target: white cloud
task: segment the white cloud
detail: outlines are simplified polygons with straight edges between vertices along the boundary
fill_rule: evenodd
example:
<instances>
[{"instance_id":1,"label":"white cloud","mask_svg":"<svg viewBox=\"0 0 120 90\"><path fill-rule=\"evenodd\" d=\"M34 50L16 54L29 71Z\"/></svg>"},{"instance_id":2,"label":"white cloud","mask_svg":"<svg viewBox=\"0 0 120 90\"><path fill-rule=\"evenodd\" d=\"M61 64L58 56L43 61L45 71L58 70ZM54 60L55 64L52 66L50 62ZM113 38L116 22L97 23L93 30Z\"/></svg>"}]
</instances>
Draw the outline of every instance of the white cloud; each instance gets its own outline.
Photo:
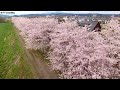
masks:
<instances>
[{"instance_id":1,"label":"white cloud","mask_svg":"<svg viewBox=\"0 0 120 90\"><path fill-rule=\"evenodd\" d=\"M106 14L120 14L120 11L61 11L60 12L70 13L76 13L83 14L92 13L95 14L93 13ZM40 14L44 13L57 12L59 12L60 11L58 11L0 11L1 12L15 12L16 15L27 14Z\"/></svg>"},{"instance_id":2,"label":"white cloud","mask_svg":"<svg viewBox=\"0 0 120 90\"><path fill-rule=\"evenodd\" d=\"M52 11L15 11L16 16L17 15L24 14L40 14L50 12Z\"/></svg>"},{"instance_id":3,"label":"white cloud","mask_svg":"<svg viewBox=\"0 0 120 90\"><path fill-rule=\"evenodd\" d=\"M95 14L93 13L106 14L120 14L120 11L63 11L61 12L74 13L92 13Z\"/></svg>"},{"instance_id":4,"label":"white cloud","mask_svg":"<svg viewBox=\"0 0 120 90\"><path fill-rule=\"evenodd\" d=\"M71 13L89 13L91 11L62 11L60 12Z\"/></svg>"},{"instance_id":5,"label":"white cloud","mask_svg":"<svg viewBox=\"0 0 120 90\"><path fill-rule=\"evenodd\" d=\"M15 16L16 15L29 14L39 14L51 12L56 12L54 11L0 11L0 12L15 12ZM6 13L4 13L6 14L8 13ZM8 14L8 15L9 15L10 14Z\"/></svg>"}]
</instances>

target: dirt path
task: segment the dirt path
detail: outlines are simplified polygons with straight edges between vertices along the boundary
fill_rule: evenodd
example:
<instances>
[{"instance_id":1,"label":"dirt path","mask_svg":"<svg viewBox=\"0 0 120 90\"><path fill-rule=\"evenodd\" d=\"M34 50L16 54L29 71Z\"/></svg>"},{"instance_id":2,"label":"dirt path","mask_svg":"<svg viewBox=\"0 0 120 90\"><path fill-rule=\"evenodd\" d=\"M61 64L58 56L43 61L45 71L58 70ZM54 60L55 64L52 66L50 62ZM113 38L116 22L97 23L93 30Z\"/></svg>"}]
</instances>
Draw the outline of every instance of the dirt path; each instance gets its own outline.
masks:
<instances>
[{"instance_id":1,"label":"dirt path","mask_svg":"<svg viewBox=\"0 0 120 90\"><path fill-rule=\"evenodd\" d=\"M25 43L21 36L20 37L19 32L17 29L15 30L17 34L24 49L27 57L28 62L29 62L32 67L32 68L36 74L39 79L58 79L58 75L53 71L50 70L48 65L46 64L48 63L43 62L42 58L38 57L34 52L25 48Z\"/></svg>"}]
</instances>

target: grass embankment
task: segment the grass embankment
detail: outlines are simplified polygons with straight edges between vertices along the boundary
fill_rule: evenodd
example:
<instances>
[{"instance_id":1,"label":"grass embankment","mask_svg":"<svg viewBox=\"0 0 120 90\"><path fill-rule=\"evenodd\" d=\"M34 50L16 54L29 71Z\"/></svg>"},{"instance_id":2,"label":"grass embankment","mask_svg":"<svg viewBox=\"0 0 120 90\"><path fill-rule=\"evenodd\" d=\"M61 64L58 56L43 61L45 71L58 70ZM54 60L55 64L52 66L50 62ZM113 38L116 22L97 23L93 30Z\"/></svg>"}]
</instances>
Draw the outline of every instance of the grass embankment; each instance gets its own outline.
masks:
<instances>
[{"instance_id":1,"label":"grass embankment","mask_svg":"<svg viewBox=\"0 0 120 90\"><path fill-rule=\"evenodd\" d=\"M34 78L34 75L30 66L26 60L26 56L21 44L16 33L14 29L15 29L12 24L13 23L6 22L8 23L0 23L0 78L6 79L7 78L13 79L12 78L16 79L20 79L25 78L25 79L30 78Z\"/></svg>"}]
</instances>

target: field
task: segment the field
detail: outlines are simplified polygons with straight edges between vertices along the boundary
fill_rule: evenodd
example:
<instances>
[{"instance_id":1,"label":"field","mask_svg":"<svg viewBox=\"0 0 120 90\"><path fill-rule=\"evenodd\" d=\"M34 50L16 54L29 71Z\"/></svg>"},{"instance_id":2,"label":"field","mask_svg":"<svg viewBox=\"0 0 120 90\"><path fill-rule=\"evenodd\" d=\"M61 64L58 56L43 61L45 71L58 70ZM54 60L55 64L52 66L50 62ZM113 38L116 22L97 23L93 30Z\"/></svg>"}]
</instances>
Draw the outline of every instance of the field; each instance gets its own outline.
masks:
<instances>
[{"instance_id":1,"label":"field","mask_svg":"<svg viewBox=\"0 0 120 90\"><path fill-rule=\"evenodd\" d=\"M0 78L3 79L21 79L19 78L24 79L24 78L28 79L31 78L35 78L32 70L30 66L26 60L26 56L24 51L18 38L18 36L17 36L12 23L6 22L8 23L0 23Z\"/></svg>"}]
</instances>

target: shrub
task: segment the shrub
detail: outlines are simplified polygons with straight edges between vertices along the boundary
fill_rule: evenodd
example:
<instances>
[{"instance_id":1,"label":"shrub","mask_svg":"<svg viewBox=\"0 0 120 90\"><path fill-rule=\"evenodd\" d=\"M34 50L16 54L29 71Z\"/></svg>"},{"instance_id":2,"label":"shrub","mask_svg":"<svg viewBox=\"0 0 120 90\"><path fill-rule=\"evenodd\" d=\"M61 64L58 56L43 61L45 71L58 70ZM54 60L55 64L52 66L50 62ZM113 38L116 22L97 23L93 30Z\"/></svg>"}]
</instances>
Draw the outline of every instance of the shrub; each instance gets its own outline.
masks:
<instances>
[{"instance_id":1,"label":"shrub","mask_svg":"<svg viewBox=\"0 0 120 90\"><path fill-rule=\"evenodd\" d=\"M5 19L2 17L0 17L0 23L5 23Z\"/></svg>"}]
</instances>

